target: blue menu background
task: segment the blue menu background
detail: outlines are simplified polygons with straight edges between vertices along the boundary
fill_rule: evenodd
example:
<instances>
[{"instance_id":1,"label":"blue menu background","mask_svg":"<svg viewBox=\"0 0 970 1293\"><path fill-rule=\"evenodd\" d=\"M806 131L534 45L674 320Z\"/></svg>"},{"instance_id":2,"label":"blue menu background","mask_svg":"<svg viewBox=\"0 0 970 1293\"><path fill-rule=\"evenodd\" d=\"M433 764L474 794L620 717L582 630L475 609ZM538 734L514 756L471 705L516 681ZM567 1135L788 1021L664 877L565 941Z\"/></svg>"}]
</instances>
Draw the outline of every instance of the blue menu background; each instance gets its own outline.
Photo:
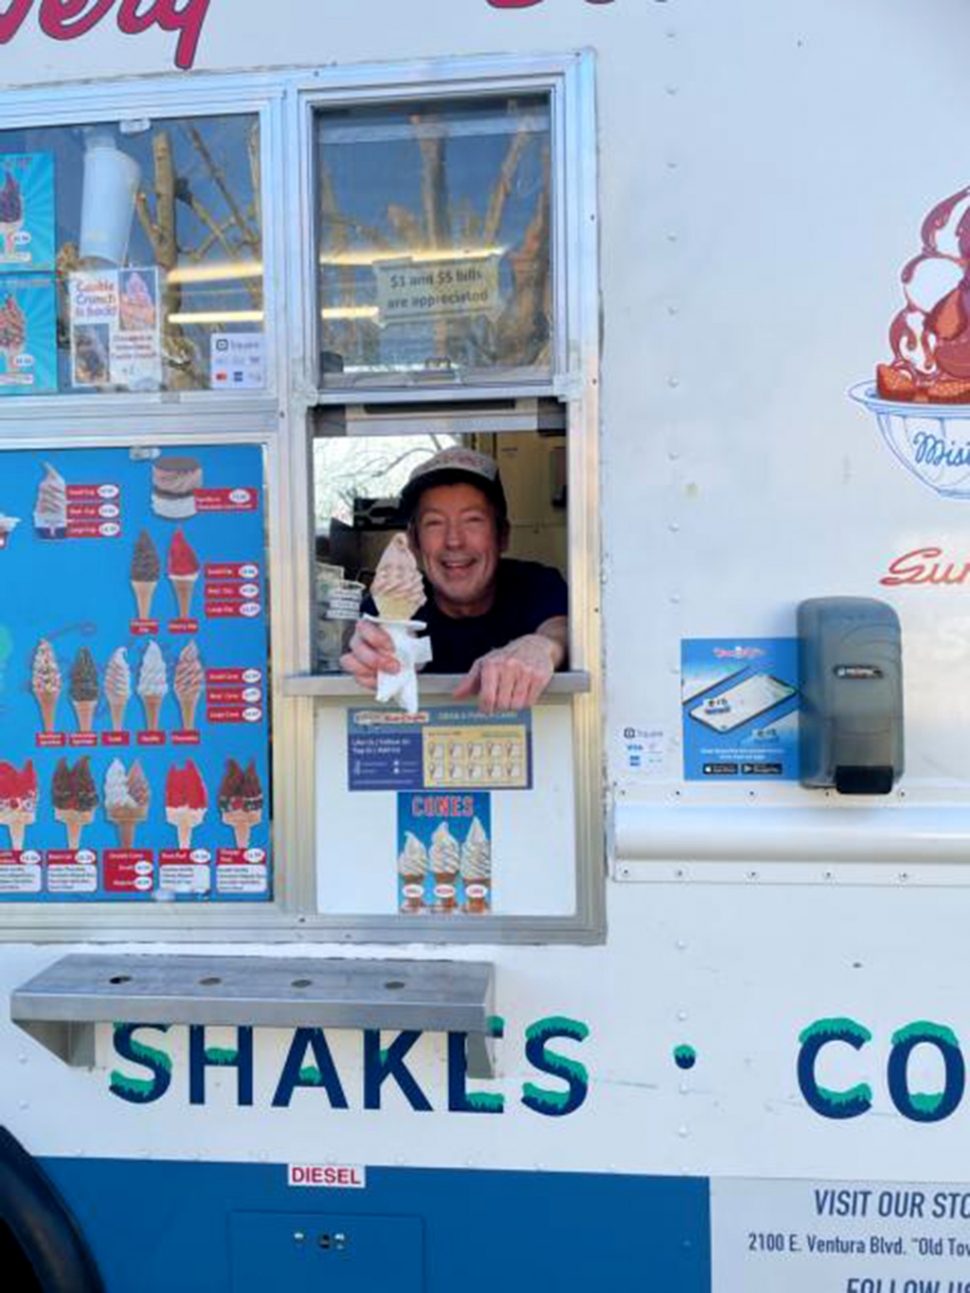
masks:
<instances>
[{"instance_id":1,"label":"blue menu background","mask_svg":"<svg viewBox=\"0 0 970 1293\"><path fill-rule=\"evenodd\" d=\"M268 632L262 450L255 446L166 446L163 454L193 457L201 464L204 490L247 487L260 493L256 511L202 512L176 523L154 514L151 505L152 460L133 458L129 448L0 451L0 514L21 518L0 555L0 759L21 768L31 758L38 773L39 800L36 824L28 827L25 848L42 852L67 848L65 827L54 819L50 779L61 756L73 762L88 753L99 800L94 822L83 831L82 847L99 853L99 891L84 895L3 895L3 901L151 901L153 894L105 894L100 852L120 847L116 827L104 817L104 778L111 760L140 761L152 788L149 816L137 829L134 848L154 851L157 869L158 851L178 848L176 829L165 821L165 778L171 764L194 760L210 797L206 818L193 833L192 848L206 848L212 855L210 901L264 901L271 898ZM196 713L201 744L172 746L171 733L183 726L173 687L178 651L194 636L204 668L254 668L262 674L262 720L219 725L207 721L205 691ZM266 850L267 885L261 894L223 895L216 890L216 850L236 848L232 829L222 822L216 799L229 757L244 766L254 758L264 794L262 821L253 829L250 847ZM57 730L78 730L69 696L69 669L80 646L88 646L98 667L100 693L94 723L100 742L95 748L39 749L36 738L42 728L41 711L30 687L34 653L40 639L47 638L55 650L63 681L57 712ZM120 487L121 534L114 538L40 539L34 532L33 511L45 461L51 463L69 485L113 484ZM204 610L205 563L259 563L262 613L254 618L207 619ZM141 657L149 641L157 641L166 661L169 690L162 705L160 727L168 734L165 746L138 746L136 733L145 727L142 703L136 692ZM168 548L179 525L202 566L191 608L199 627L196 635L171 634L167 624L178 616L176 596L164 570ZM136 535L144 528L153 538L162 566L151 615L159 620L159 634L145 638L130 632L138 611L129 578ZM105 665L118 646L127 646L133 691L124 720L132 742L123 748L102 746L99 735L113 726L103 688ZM0 851L9 848L7 830L0 824Z\"/></svg>"}]
</instances>

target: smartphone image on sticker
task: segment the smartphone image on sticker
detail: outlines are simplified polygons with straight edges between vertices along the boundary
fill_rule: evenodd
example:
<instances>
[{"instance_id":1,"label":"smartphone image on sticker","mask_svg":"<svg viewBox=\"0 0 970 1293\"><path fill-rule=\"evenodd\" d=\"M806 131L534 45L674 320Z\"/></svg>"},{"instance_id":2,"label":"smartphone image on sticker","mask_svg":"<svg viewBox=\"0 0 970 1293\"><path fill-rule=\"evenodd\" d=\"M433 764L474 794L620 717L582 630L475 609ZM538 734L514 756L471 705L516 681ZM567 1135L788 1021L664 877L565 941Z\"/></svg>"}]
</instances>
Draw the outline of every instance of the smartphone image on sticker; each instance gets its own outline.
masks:
<instances>
[{"instance_id":1,"label":"smartphone image on sticker","mask_svg":"<svg viewBox=\"0 0 970 1293\"><path fill-rule=\"evenodd\" d=\"M780 704L796 694L797 689L784 681L766 673L756 673L728 690L710 698L688 712L692 718L719 733L729 732Z\"/></svg>"},{"instance_id":2,"label":"smartphone image on sticker","mask_svg":"<svg viewBox=\"0 0 970 1293\"><path fill-rule=\"evenodd\" d=\"M682 679L682 687L681 702L685 706L716 687L723 686L730 681L746 673L747 665L739 668L732 664L718 671L713 670L695 677Z\"/></svg>"}]
</instances>

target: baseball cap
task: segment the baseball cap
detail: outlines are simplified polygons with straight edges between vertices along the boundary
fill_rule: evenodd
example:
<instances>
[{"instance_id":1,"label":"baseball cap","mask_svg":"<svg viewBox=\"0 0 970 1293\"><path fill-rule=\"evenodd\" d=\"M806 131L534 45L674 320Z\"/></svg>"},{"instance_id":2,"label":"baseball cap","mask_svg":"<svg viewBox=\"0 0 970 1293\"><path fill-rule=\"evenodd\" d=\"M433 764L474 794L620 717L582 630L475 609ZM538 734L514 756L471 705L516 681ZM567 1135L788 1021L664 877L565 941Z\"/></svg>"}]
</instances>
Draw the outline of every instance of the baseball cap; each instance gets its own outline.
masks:
<instances>
[{"instance_id":1,"label":"baseball cap","mask_svg":"<svg viewBox=\"0 0 970 1293\"><path fill-rule=\"evenodd\" d=\"M419 498L426 489L440 485L468 482L478 488L494 505L500 522L507 520L507 503L497 463L491 456L464 447L456 446L441 450L417 466L412 472L400 495L399 508L402 517L409 521L416 508Z\"/></svg>"}]
</instances>

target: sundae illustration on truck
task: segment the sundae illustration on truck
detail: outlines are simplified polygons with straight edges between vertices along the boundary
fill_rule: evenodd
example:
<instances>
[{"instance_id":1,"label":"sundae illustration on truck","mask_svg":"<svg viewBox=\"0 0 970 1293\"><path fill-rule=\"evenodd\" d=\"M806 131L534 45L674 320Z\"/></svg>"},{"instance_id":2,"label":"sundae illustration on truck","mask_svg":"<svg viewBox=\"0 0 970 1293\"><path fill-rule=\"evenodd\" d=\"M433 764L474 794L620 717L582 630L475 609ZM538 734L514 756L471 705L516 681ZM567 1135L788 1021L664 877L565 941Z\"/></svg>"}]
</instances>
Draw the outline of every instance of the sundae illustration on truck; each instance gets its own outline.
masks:
<instances>
[{"instance_id":1,"label":"sundae illustration on truck","mask_svg":"<svg viewBox=\"0 0 970 1293\"><path fill-rule=\"evenodd\" d=\"M863 382L850 393L873 412L889 447L911 473L942 494L957 498L970 497L970 186L939 202L922 222L920 251L903 266L901 277L904 300L888 331L893 358L877 365L875 386Z\"/></svg>"}]
</instances>

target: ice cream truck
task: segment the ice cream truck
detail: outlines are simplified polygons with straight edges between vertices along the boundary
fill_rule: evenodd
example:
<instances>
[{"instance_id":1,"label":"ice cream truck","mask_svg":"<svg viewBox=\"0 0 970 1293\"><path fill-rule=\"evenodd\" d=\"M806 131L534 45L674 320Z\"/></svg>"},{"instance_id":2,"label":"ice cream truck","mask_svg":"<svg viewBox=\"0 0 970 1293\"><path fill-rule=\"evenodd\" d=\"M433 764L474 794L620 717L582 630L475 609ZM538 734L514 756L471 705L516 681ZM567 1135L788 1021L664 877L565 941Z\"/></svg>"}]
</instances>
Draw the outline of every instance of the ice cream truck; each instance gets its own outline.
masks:
<instances>
[{"instance_id":1,"label":"ice cream truck","mask_svg":"<svg viewBox=\"0 0 970 1293\"><path fill-rule=\"evenodd\" d=\"M0 1279L9 1293L207 1293L645 1289L697 1293L965 1293L970 1289L967 935L970 913L970 183L963 134L970 13L955 0L844 0L843 4L642 0L13 0L0 15L0 1025ZM491 713L430 661L408 705L361 688L340 666L379 564L402 531L398 495L414 469L448 446L494 457L509 504L508 556L559 569L569 585L569 659L531 708Z\"/></svg>"}]
</instances>

